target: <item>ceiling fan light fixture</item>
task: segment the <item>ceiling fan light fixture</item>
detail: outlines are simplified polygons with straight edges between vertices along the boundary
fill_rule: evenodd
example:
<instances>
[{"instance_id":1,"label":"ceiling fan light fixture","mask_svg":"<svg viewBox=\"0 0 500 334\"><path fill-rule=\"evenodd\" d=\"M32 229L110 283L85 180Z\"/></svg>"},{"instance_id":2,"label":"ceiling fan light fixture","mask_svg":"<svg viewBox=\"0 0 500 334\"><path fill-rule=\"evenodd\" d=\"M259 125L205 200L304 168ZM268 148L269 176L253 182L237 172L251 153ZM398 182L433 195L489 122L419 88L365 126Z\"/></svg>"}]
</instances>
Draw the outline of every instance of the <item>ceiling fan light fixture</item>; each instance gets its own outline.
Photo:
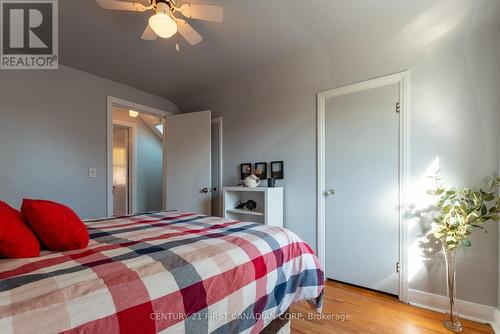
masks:
<instances>
[{"instance_id":1,"label":"ceiling fan light fixture","mask_svg":"<svg viewBox=\"0 0 500 334\"><path fill-rule=\"evenodd\" d=\"M149 25L157 35L163 38L169 38L173 36L177 31L177 25L170 15L166 14L162 12L159 12L149 18Z\"/></svg>"}]
</instances>

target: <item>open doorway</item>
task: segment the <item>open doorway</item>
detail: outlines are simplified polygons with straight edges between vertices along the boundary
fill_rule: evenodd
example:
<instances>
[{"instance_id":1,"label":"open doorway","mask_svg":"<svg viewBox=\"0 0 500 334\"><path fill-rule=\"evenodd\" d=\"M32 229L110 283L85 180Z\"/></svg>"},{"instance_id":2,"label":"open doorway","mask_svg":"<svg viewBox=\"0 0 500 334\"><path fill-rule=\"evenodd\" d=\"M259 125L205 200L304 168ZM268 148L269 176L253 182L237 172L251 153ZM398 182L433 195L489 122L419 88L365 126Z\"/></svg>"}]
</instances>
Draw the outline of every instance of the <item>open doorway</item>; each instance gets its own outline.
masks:
<instances>
[{"instance_id":1,"label":"open doorway","mask_svg":"<svg viewBox=\"0 0 500 334\"><path fill-rule=\"evenodd\" d=\"M163 210L165 206L165 136L164 132L167 112L162 111L114 98L108 96L108 211L108 216L117 216Z\"/></svg>"},{"instance_id":2,"label":"open doorway","mask_svg":"<svg viewBox=\"0 0 500 334\"><path fill-rule=\"evenodd\" d=\"M119 216L129 214L156 211L162 210L163 186L163 118L131 110L127 110L120 107L114 107L112 115L113 125L113 216Z\"/></svg>"},{"instance_id":3,"label":"open doorway","mask_svg":"<svg viewBox=\"0 0 500 334\"><path fill-rule=\"evenodd\" d=\"M222 122L214 121L214 127L218 129L213 135L219 138L214 146L219 162L213 175L211 162L212 148L211 111L205 111L172 115L171 113L113 97L108 96L107 101L107 215L112 217L114 213L113 180L113 123L130 128L128 140L127 168L128 184L125 192L128 196L128 213L135 213L171 209L208 215L212 215L212 205L219 208L221 203L212 203L212 193L220 189L222 178ZM139 147L139 126L136 119L141 119L141 124L146 124L152 132L157 134L161 141L162 172L161 177L151 178L154 186L162 189L161 195L156 191L147 191L143 194L146 198L155 200L155 206L140 207L141 199L140 191L142 186L150 183L140 181L141 171L141 163L150 163L157 159L144 158L140 156ZM122 110L123 119L113 118L113 110ZM131 134L135 126L137 135Z\"/></svg>"}]
</instances>

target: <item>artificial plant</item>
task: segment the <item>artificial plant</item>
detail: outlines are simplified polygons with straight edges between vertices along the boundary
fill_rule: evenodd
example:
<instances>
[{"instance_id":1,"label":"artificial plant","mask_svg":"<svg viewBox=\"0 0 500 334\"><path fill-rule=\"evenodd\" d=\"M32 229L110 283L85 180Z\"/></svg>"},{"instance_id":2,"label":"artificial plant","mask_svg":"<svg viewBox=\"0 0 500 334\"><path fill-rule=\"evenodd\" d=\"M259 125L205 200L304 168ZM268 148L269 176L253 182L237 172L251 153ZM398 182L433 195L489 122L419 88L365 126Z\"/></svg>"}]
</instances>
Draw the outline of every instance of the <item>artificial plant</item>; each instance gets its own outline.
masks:
<instances>
[{"instance_id":1,"label":"artificial plant","mask_svg":"<svg viewBox=\"0 0 500 334\"><path fill-rule=\"evenodd\" d=\"M469 237L474 229L482 229L487 233L484 223L491 221L498 221L500 216L500 201L497 190L500 184L500 177L498 176L490 180L486 190L480 189L476 191L468 188L457 189L453 187L446 187L442 185L441 179L435 176L436 184L435 189L429 191L428 193L437 197L436 205L439 211L438 215L433 219L433 235L442 242L443 246L446 250L456 250L459 246L470 247L471 243Z\"/></svg>"}]
</instances>

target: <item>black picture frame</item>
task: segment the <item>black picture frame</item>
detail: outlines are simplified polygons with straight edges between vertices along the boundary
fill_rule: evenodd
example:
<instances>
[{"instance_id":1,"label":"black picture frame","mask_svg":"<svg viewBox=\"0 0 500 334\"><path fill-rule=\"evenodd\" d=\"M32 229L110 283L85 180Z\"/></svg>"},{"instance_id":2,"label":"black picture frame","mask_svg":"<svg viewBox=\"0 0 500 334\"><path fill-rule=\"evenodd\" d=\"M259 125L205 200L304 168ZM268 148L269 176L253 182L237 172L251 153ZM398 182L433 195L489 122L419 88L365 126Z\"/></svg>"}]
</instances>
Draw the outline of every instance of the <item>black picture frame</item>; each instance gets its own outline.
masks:
<instances>
[{"instance_id":1,"label":"black picture frame","mask_svg":"<svg viewBox=\"0 0 500 334\"><path fill-rule=\"evenodd\" d=\"M282 161L274 161L270 163L271 178L278 179L284 179L284 162Z\"/></svg>"},{"instance_id":2,"label":"black picture frame","mask_svg":"<svg viewBox=\"0 0 500 334\"><path fill-rule=\"evenodd\" d=\"M241 163L240 166L240 179L243 180L252 174L252 164L250 163Z\"/></svg>"},{"instance_id":3,"label":"black picture frame","mask_svg":"<svg viewBox=\"0 0 500 334\"><path fill-rule=\"evenodd\" d=\"M254 165L254 173L258 178L262 180L266 180L267 178L268 173L267 168L267 162L256 162Z\"/></svg>"}]
</instances>

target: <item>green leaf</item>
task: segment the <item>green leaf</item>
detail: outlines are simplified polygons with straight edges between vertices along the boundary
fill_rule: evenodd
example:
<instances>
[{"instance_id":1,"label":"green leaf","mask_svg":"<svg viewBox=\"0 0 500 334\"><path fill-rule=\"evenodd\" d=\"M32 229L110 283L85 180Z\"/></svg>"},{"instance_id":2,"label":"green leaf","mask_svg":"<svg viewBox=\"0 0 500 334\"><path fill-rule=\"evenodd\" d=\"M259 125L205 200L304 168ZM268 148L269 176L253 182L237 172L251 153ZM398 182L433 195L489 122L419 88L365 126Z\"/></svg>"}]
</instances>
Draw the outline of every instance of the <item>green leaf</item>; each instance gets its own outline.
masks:
<instances>
[{"instance_id":1,"label":"green leaf","mask_svg":"<svg viewBox=\"0 0 500 334\"><path fill-rule=\"evenodd\" d=\"M443 238L446 234L447 233L439 232L435 232L434 235L435 238L439 239Z\"/></svg>"},{"instance_id":2,"label":"green leaf","mask_svg":"<svg viewBox=\"0 0 500 334\"><path fill-rule=\"evenodd\" d=\"M484 198L484 201L492 201L496 198L495 197L493 193L491 193L487 194Z\"/></svg>"},{"instance_id":3,"label":"green leaf","mask_svg":"<svg viewBox=\"0 0 500 334\"><path fill-rule=\"evenodd\" d=\"M462 245L465 247L470 247L471 245L471 241L468 239L463 239L462 241Z\"/></svg>"}]
</instances>

